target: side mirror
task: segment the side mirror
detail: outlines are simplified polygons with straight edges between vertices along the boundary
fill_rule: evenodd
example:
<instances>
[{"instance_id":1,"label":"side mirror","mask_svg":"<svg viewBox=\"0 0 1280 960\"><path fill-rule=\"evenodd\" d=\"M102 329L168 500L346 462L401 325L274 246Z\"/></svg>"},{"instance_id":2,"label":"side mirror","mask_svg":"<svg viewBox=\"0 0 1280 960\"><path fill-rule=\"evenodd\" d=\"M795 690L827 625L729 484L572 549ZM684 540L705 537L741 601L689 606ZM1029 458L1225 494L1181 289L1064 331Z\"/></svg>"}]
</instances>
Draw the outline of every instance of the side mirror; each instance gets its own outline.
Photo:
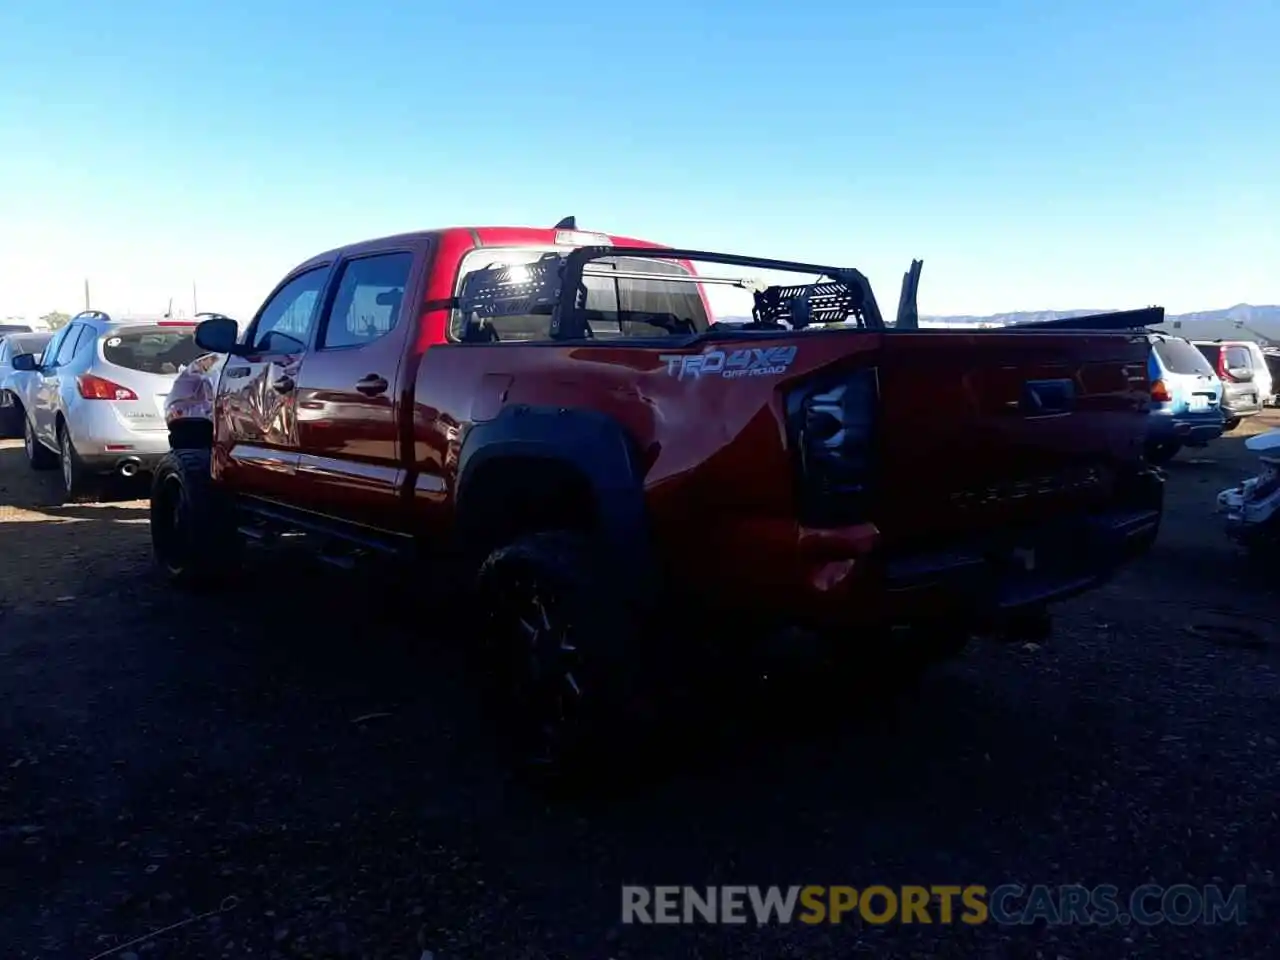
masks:
<instances>
[{"instance_id":1,"label":"side mirror","mask_svg":"<svg viewBox=\"0 0 1280 960\"><path fill-rule=\"evenodd\" d=\"M222 354L235 354L238 344L239 330L235 320L225 317L217 316L205 320L197 325L194 335L195 343L205 351Z\"/></svg>"},{"instance_id":2,"label":"side mirror","mask_svg":"<svg viewBox=\"0 0 1280 960\"><path fill-rule=\"evenodd\" d=\"M1247 367L1237 367L1235 368L1228 368L1227 373L1233 379L1240 382L1250 382L1255 378L1252 369Z\"/></svg>"},{"instance_id":3,"label":"side mirror","mask_svg":"<svg viewBox=\"0 0 1280 960\"><path fill-rule=\"evenodd\" d=\"M27 372L31 372L39 369L40 364L37 355L30 353L22 353L14 356L11 361L12 366L15 371Z\"/></svg>"}]
</instances>

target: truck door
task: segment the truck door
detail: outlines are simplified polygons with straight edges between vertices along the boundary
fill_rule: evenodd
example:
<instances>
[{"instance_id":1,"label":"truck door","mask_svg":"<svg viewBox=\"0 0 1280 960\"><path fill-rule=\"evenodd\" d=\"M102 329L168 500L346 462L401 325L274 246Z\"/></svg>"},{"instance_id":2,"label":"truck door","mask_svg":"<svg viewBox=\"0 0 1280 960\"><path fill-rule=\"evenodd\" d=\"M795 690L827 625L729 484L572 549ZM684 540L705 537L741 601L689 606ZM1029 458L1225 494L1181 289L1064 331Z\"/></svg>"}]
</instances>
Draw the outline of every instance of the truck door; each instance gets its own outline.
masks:
<instances>
[{"instance_id":1,"label":"truck door","mask_svg":"<svg viewBox=\"0 0 1280 960\"><path fill-rule=\"evenodd\" d=\"M335 269L335 288L321 314L315 347L304 366L296 395L300 453L295 487L300 504L338 518L391 530L401 525L400 493L405 479L407 459L401 441L405 403L403 382L418 315L412 304L419 301L428 248L421 242L398 247L366 249L343 259Z\"/></svg>"},{"instance_id":2,"label":"truck door","mask_svg":"<svg viewBox=\"0 0 1280 960\"><path fill-rule=\"evenodd\" d=\"M296 382L312 343L314 330L333 265L327 263L308 267L288 278L267 300L246 332L246 342L251 345L247 355L228 357L219 381L214 413L214 475L240 493L271 497L284 494L296 473L299 446L296 416Z\"/></svg>"}]
</instances>

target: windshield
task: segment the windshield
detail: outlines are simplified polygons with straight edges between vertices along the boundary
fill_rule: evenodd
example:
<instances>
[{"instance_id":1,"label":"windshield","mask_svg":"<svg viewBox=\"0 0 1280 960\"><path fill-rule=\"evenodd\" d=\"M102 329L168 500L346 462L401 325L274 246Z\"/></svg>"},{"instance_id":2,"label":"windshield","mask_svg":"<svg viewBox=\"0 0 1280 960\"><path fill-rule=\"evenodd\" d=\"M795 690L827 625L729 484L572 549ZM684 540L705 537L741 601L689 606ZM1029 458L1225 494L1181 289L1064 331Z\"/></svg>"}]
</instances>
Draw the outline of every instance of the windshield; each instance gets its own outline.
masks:
<instances>
[{"instance_id":1,"label":"windshield","mask_svg":"<svg viewBox=\"0 0 1280 960\"><path fill-rule=\"evenodd\" d=\"M103 339L103 356L108 363L140 372L165 375L178 373L179 369L205 353L194 341L194 327L173 328L156 327L152 328L138 328L112 333Z\"/></svg>"},{"instance_id":2,"label":"windshield","mask_svg":"<svg viewBox=\"0 0 1280 960\"><path fill-rule=\"evenodd\" d=\"M1154 345L1154 349L1166 370L1171 373L1178 374L1212 375L1216 372L1200 351L1184 340L1171 339L1169 340L1157 340Z\"/></svg>"}]
</instances>

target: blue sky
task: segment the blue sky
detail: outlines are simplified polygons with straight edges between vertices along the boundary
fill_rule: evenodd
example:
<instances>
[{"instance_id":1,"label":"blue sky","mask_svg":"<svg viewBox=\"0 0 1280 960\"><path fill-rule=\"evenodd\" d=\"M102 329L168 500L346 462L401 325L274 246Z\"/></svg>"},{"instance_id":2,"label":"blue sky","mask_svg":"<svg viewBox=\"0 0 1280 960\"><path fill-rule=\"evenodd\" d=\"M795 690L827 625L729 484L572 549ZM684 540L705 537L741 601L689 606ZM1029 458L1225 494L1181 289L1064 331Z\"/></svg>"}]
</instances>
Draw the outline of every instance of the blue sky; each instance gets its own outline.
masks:
<instances>
[{"instance_id":1,"label":"blue sky","mask_svg":"<svg viewBox=\"0 0 1280 960\"><path fill-rule=\"evenodd\" d=\"M1280 300L1280 5L1273 0L1012 2L724 3L296 3L10 0L0 11L0 315L77 309L87 275L98 307L139 310L191 307L191 280L199 281L200 307L248 315L285 269L328 246L407 229L470 223L549 224L572 212L581 225L675 244L859 265L890 309L911 257L924 258L920 309L936 313L1162 304L1175 311Z\"/></svg>"}]
</instances>

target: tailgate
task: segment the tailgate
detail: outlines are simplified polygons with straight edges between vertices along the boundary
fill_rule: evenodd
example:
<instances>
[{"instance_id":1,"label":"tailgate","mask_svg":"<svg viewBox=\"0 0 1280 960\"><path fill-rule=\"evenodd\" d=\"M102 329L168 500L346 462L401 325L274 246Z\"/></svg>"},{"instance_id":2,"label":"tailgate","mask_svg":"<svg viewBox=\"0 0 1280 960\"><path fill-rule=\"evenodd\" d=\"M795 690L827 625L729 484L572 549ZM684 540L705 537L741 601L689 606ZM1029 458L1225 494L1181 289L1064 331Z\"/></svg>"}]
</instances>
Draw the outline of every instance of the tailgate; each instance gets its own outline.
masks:
<instances>
[{"instance_id":1,"label":"tailgate","mask_svg":"<svg viewBox=\"0 0 1280 960\"><path fill-rule=\"evenodd\" d=\"M879 363L881 410L880 477L896 494L879 499L876 520L885 536L899 545L1063 516L1107 501L1117 469L1139 463L1145 437L1148 395L1147 337L1126 332L1002 331L963 332L932 330L885 333Z\"/></svg>"}]
</instances>

